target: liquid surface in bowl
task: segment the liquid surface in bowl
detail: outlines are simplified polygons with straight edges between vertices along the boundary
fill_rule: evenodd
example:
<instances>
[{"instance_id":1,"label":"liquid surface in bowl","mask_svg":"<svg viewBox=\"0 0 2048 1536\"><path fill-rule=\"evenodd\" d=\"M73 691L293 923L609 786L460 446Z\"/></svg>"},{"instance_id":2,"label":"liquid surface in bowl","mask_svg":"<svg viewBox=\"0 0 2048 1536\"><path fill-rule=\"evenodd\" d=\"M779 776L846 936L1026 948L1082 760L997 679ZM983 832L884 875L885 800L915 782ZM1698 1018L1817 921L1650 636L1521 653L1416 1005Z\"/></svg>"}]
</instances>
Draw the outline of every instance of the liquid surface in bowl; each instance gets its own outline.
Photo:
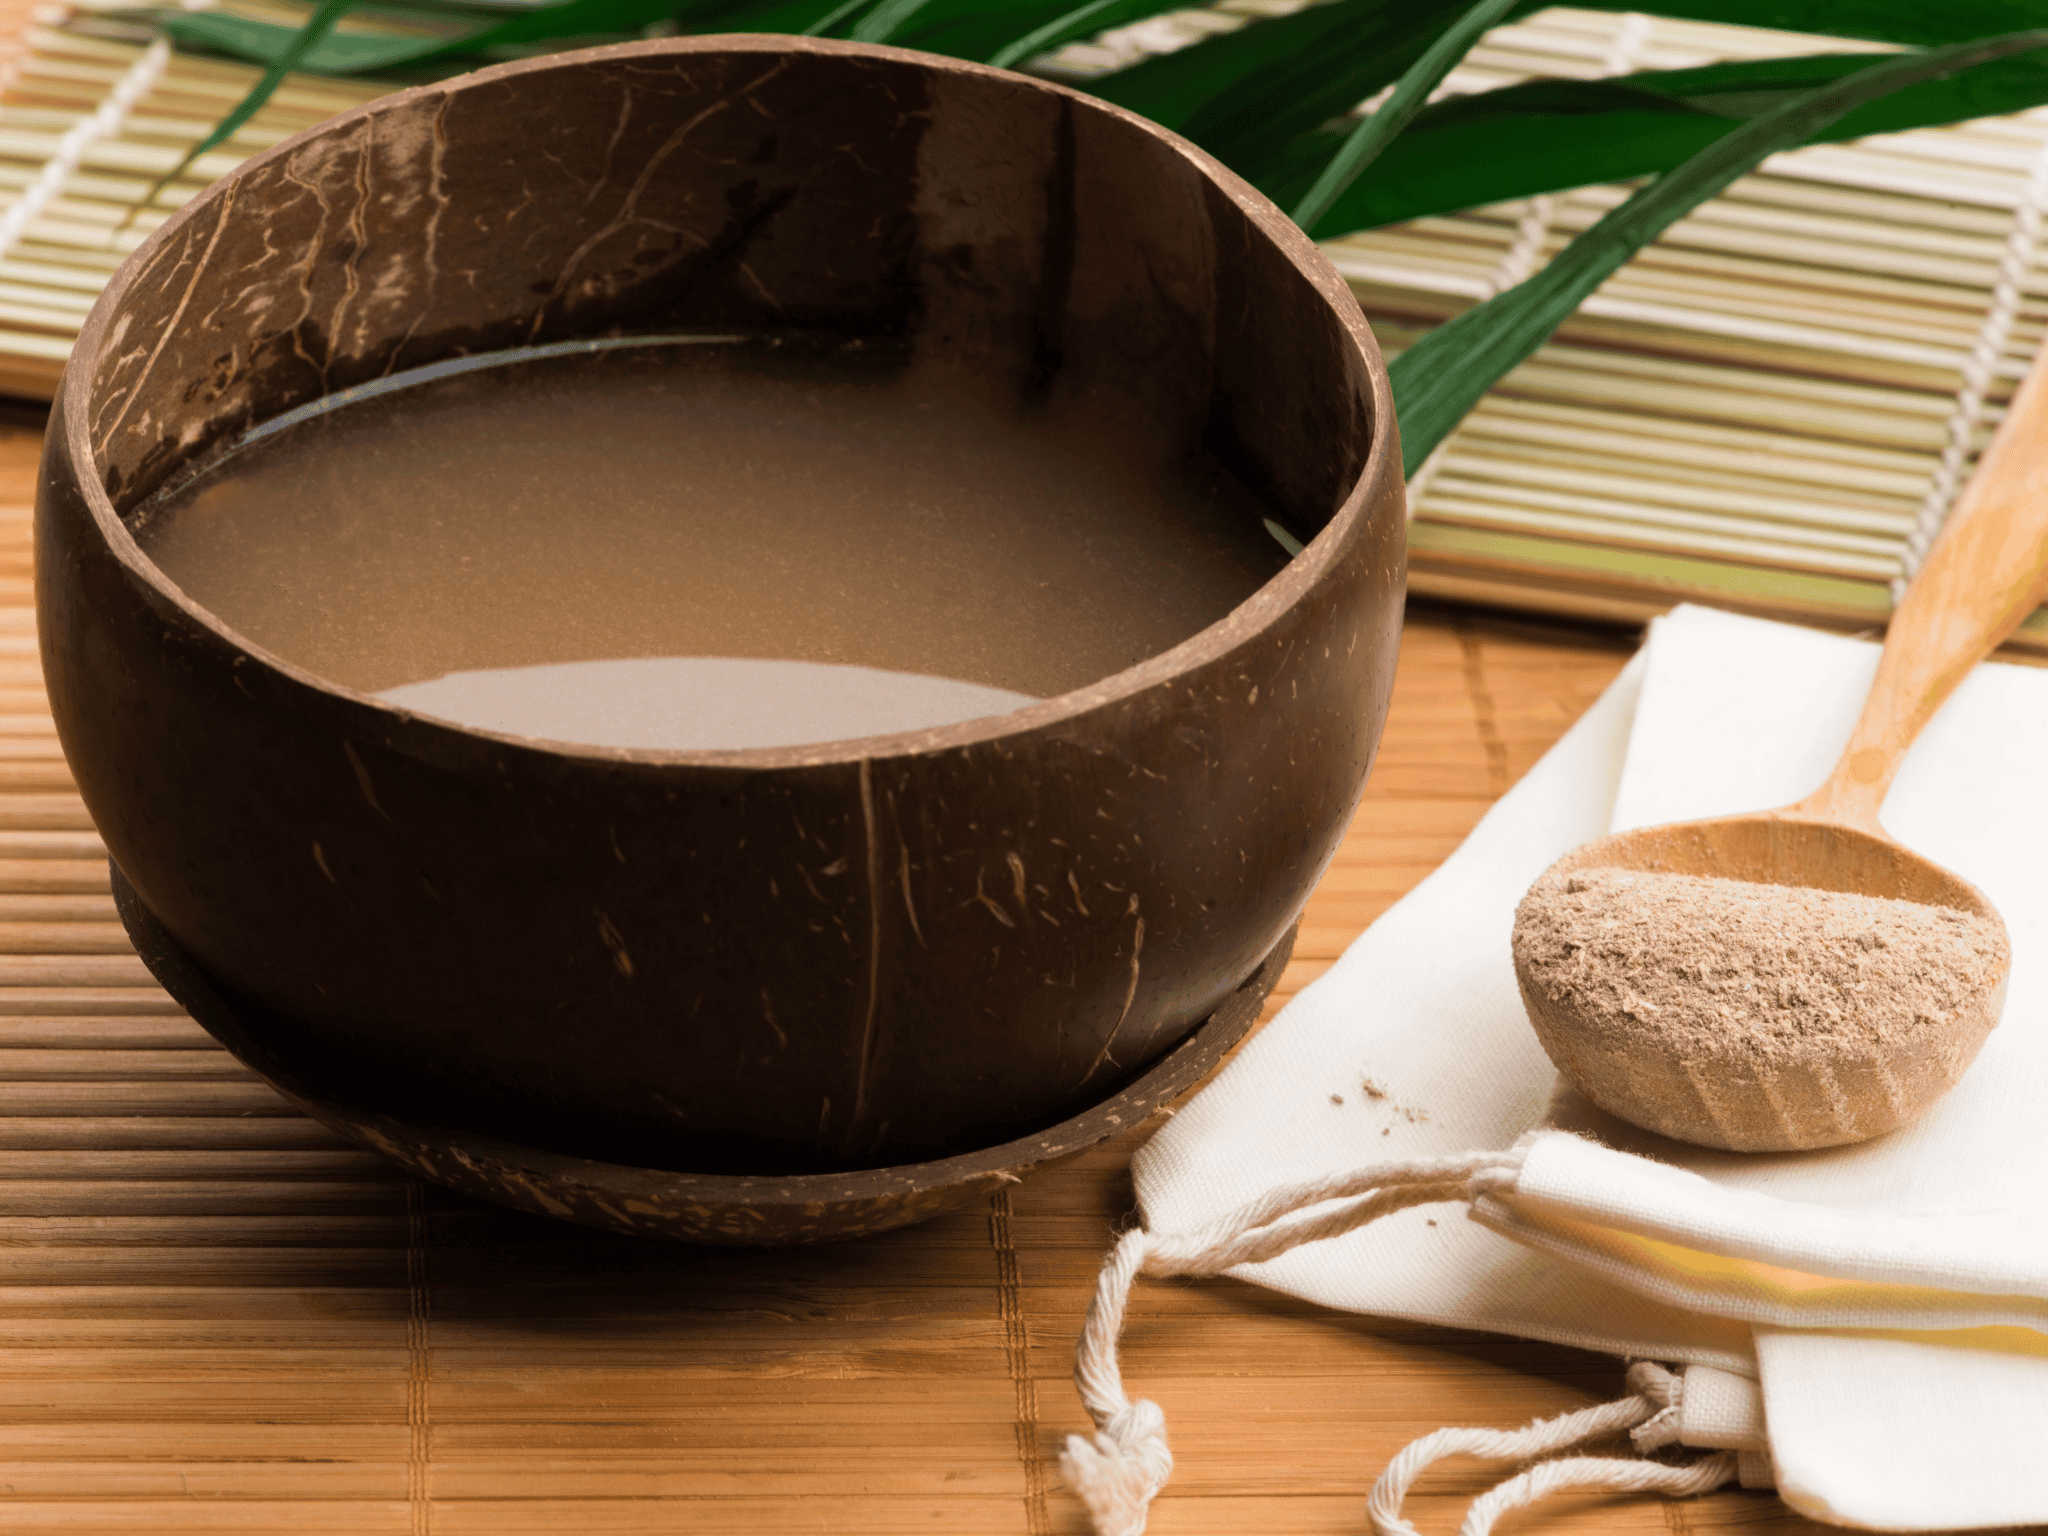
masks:
<instances>
[{"instance_id":1,"label":"liquid surface in bowl","mask_svg":"<svg viewBox=\"0 0 2048 1536\"><path fill-rule=\"evenodd\" d=\"M316 403L258 429L204 471L145 503L131 527L143 549L188 595L250 641L322 677L438 717L517 734L627 748L703 749L796 744L925 727L997 713L1092 682L1169 648L1227 614L1286 563L1257 503L1223 472L1161 441L1115 401L1031 403L1011 385L951 368L730 338L708 341L566 346L462 360Z\"/></svg>"}]
</instances>

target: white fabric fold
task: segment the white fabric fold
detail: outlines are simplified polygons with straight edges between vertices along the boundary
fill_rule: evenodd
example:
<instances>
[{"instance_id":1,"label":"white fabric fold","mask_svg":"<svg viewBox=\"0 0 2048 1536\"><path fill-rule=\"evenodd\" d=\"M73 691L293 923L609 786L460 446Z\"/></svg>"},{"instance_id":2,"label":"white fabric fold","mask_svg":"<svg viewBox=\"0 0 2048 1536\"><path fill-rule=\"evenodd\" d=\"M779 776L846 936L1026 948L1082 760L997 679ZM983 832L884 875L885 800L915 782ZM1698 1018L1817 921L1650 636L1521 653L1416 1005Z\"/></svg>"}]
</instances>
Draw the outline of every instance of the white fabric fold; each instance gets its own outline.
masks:
<instances>
[{"instance_id":1,"label":"white fabric fold","mask_svg":"<svg viewBox=\"0 0 2048 1536\"><path fill-rule=\"evenodd\" d=\"M1692 1172L1612 1150L1574 1135L1556 1132L1533 1137L1511 1193L1479 1200L1472 1214L1495 1231L1602 1272L1634 1271L1620 1282L1688 1308L1754 1321L1839 1327L2035 1327L2048 1333L2048 1267L2042 1261L2041 1211L1862 1212L1726 1187Z\"/></svg>"},{"instance_id":2,"label":"white fabric fold","mask_svg":"<svg viewBox=\"0 0 2048 1536\"><path fill-rule=\"evenodd\" d=\"M1816 1520L1886 1531L2031 1525L2041 1522L2048 1497L2048 1357L2039 1334L2021 1330L1897 1335L1758 1328L1756 1338L1777 1488L1784 1501Z\"/></svg>"},{"instance_id":3,"label":"white fabric fold","mask_svg":"<svg viewBox=\"0 0 2048 1536\"><path fill-rule=\"evenodd\" d=\"M1679 1427L1683 1443L1745 1451L1744 1476L1764 1468L1764 1435L1783 1497L1815 1518L1888 1530L1932 1529L2048 1521L2048 918L2048 672L1995 664L1974 671L1914 747L1884 811L1900 840L1970 878L2000 907L2013 941L2014 965L2004 1018L1961 1085L1917 1124L1866 1145L1816 1153L1750 1156L1693 1149L1617 1123L1558 1085L1523 1015L1507 951L1514 907L1531 879L1565 850L1610 830L1785 804L1818 785L1846 739L1875 666L1874 644L1697 609L1669 615L1610 690L1494 809L1450 859L1369 930L1137 1155L1133 1171L1148 1232L1192 1232L1278 1187L1384 1161L1523 1146L1519 1174L1475 1200L1471 1220L1415 1209L1232 1273L1334 1307L1511 1333L1699 1367L1702 1419Z\"/></svg>"}]
</instances>

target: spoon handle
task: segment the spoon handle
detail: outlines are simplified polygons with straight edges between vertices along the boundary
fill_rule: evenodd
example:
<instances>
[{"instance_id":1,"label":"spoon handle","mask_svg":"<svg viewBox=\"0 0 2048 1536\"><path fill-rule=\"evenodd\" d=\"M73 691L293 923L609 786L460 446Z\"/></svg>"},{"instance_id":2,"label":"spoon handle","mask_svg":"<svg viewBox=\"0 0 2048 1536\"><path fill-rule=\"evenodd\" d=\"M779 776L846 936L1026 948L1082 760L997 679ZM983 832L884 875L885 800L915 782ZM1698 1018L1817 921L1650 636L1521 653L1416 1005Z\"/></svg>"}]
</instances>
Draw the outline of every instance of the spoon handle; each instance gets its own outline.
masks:
<instances>
[{"instance_id":1,"label":"spoon handle","mask_svg":"<svg viewBox=\"0 0 2048 1536\"><path fill-rule=\"evenodd\" d=\"M1793 816L1843 823L1881 834L1877 813L1908 746L1964 677L2048 597L2048 346L2044 346L1890 622L1875 680L1843 755L1822 788L1786 811Z\"/></svg>"}]
</instances>

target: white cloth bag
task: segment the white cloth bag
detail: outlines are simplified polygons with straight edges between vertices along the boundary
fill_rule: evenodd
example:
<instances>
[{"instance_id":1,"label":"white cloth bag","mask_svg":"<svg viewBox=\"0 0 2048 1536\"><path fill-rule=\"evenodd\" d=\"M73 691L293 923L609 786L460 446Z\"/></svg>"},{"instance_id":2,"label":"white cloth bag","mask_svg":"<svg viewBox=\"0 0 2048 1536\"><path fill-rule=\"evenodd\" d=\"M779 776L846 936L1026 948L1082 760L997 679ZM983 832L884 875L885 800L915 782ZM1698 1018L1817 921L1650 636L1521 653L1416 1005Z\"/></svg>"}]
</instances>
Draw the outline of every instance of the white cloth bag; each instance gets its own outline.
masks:
<instances>
[{"instance_id":1,"label":"white cloth bag","mask_svg":"<svg viewBox=\"0 0 2048 1536\"><path fill-rule=\"evenodd\" d=\"M1547 1339L1681 1369L1633 1374L1625 1403L1512 1436L1429 1437L1387 1473L1372 1509L1380 1529L1399 1532L1398 1496L1429 1458L1459 1450L1515 1459L1635 1425L1637 1444L1724 1447L1709 1463L1553 1461L1514 1481L1466 1530L1554 1485L1708 1488L1737 1472L1818 1520L1889 1531L2048 1522L2048 671L1994 663L1977 668L1931 724L1906 761L1883 811L1891 833L1984 889L2009 924L2014 964L2003 1018L1962 1083L1917 1124L1861 1146L1781 1156L1708 1152L1634 1130L1564 1089L1525 1021L1508 954L1514 908L1531 880L1566 849L1609 831L1790 803L1820 783L1845 742L1877 663L1874 644L1692 607L1666 617L1607 693L1492 811L1452 857L1363 935L1135 1157L1141 1223L1109 1257L1076 1370L1099 1433L1072 1439L1062 1466L1106 1533L1134 1532L1172 1465L1158 1409L1124 1397L1113 1352L1126 1294L1136 1274L1226 1273L1331 1307ZM1444 1200L1464 1202L1471 1220L1445 1219Z\"/></svg>"}]
</instances>

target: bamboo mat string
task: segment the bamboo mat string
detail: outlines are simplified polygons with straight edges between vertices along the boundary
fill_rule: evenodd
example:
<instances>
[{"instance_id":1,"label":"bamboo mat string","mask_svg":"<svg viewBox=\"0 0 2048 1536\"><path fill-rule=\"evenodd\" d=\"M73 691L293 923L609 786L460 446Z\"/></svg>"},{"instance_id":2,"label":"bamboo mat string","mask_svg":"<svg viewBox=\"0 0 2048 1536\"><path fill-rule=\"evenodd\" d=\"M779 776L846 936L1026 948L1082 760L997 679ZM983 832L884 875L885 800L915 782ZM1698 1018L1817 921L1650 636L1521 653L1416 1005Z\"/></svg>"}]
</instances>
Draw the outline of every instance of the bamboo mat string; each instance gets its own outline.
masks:
<instances>
[{"instance_id":1,"label":"bamboo mat string","mask_svg":"<svg viewBox=\"0 0 2048 1536\"><path fill-rule=\"evenodd\" d=\"M1039 1405L1037 1383L1031 1368L1031 1342L1020 1262L1013 1229L1014 1209L1009 1188L995 1190L988 1200L988 1233L997 1268L998 1311L1002 1326L1005 1358L1013 1382L1015 1406L1014 1431L1018 1461L1024 1476L1024 1505L1026 1536L1050 1536L1047 1468L1039 1449Z\"/></svg>"},{"instance_id":2,"label":"bamboo mat string","mask_svg":"<svg viewBox=\"0 0 2048 1536\"><path fill-rule=\"evenodd\" d=\"M2048 140L2044 142L2034 158L2028 182L2016 208L2013 224L2001 253L1998 276L1986 315L1962 371L1962 380L1948 424L1948 440L1905 548L1901 572L1890 584L1894 604L1901 601L1956 498L1995 369L2005 354L2027 279L2035 265L2039 251L2044 203L2048 203Z\"/></svg>"},{"instance_id":3,"label":"bamboo mat string","mask_svg":"<svg viewBox=\"0 0 2048 1536\"><path fill-rule=\"evenodd\" d=\"M1418 507L1427 495L1431 484L1447 458L1456 435L1453 431L1434 449L1407 484L1406 503L1407 516L1412 520Z\"/></svg>"},{"instance_id":4,"label":"bamboo mat string","mask_svg":"<svg viewBox=\"0 0 2048 1536\"><path fill-rule=\"evenodd\" d=\"M1528 210L1516 224L1514 237L1487 284L1487 298L1527 280L1543 263L1543 257L1552 228L1556 202L1550 194L1539 194L1529 199ZM1621 18L1620 26L1597 66L1600 77L1610 77L1633 73L1640 65L1641 51L1651 36L1650 18L1641 12L1628 12Z\"/></svg>"},{"instance_id":5,"label":"bamboo mat string","mask_svg":"<svg viewBox=\"0 0 2048 1536\"><path fill-rule=\"evenodd\" d=\"M1621 25L1601 62L1600 71L1605 77L1631 73L1640 66L1642 51L1651 36L1650 18L1642 12L1627 12L1621 19Z\"/></svg>"},{"instance_id":6,"label":"bamboo mat string","mask_svg":"<svg viewBox=\"0 0 2048 1536\"><path fill-rule=\"evenodd\" d=\"M432 1536L432 1424L430 1414L431 1360L431 1295L428 1256L431 1228L427 1188L415 1178L406 1182L407 1238L406 1271L408 1297L407 1312L407 1418L408 1428L407 1495L410 1517L410 1536Z\"/></svg>"},{"instance_id":7,"label":"bamboo mat string","mask_svg":"<svg viewBox=\"0 0 2048 1536\"><path fill-rule=\"evenodd\" d=\"M1488 283L1489 297L1516 285L1533 275L1539 265L1551 230L1555 207L1553 198L1548 194L1539 194L1529 199L1529 210L1517 223L1514 238Z\"/></svg>"},{"instance_id":8,"label":"bamboo mat string","mask_svg":"<svg viewBox=\"0 0 2048 1536\"><path fill-rule=\"evenodd\" d=\"M1528 200L1527 210L1516 223L1514 237L1484 286L1482 301L1528 280L1542 264L1553 225L1557 201L1549 194L1538 194ZM1650 18L1642 12L1627 12L1598 65L1599 75L1609 77L1632 73L1639 67L1641 51L1651 36ZM1411 517L1449 453L1455 431L1433 451L1408 484L1408 512Z\"/></svg>"},{"instance_id":9,"label":"bamboo mat string","mask_svg":"<svg viewBox=\"0 0 2048 1536\"><path fill-rule=\"evenodd\" d=\"M155 87L171 60L171 44L165 38L156 39L118 80L96 111L69 129L27 190L0 215L0 259L6 258L82 164L92 145L115 136L132 109Z\"/></svg>"}]
</instances>

